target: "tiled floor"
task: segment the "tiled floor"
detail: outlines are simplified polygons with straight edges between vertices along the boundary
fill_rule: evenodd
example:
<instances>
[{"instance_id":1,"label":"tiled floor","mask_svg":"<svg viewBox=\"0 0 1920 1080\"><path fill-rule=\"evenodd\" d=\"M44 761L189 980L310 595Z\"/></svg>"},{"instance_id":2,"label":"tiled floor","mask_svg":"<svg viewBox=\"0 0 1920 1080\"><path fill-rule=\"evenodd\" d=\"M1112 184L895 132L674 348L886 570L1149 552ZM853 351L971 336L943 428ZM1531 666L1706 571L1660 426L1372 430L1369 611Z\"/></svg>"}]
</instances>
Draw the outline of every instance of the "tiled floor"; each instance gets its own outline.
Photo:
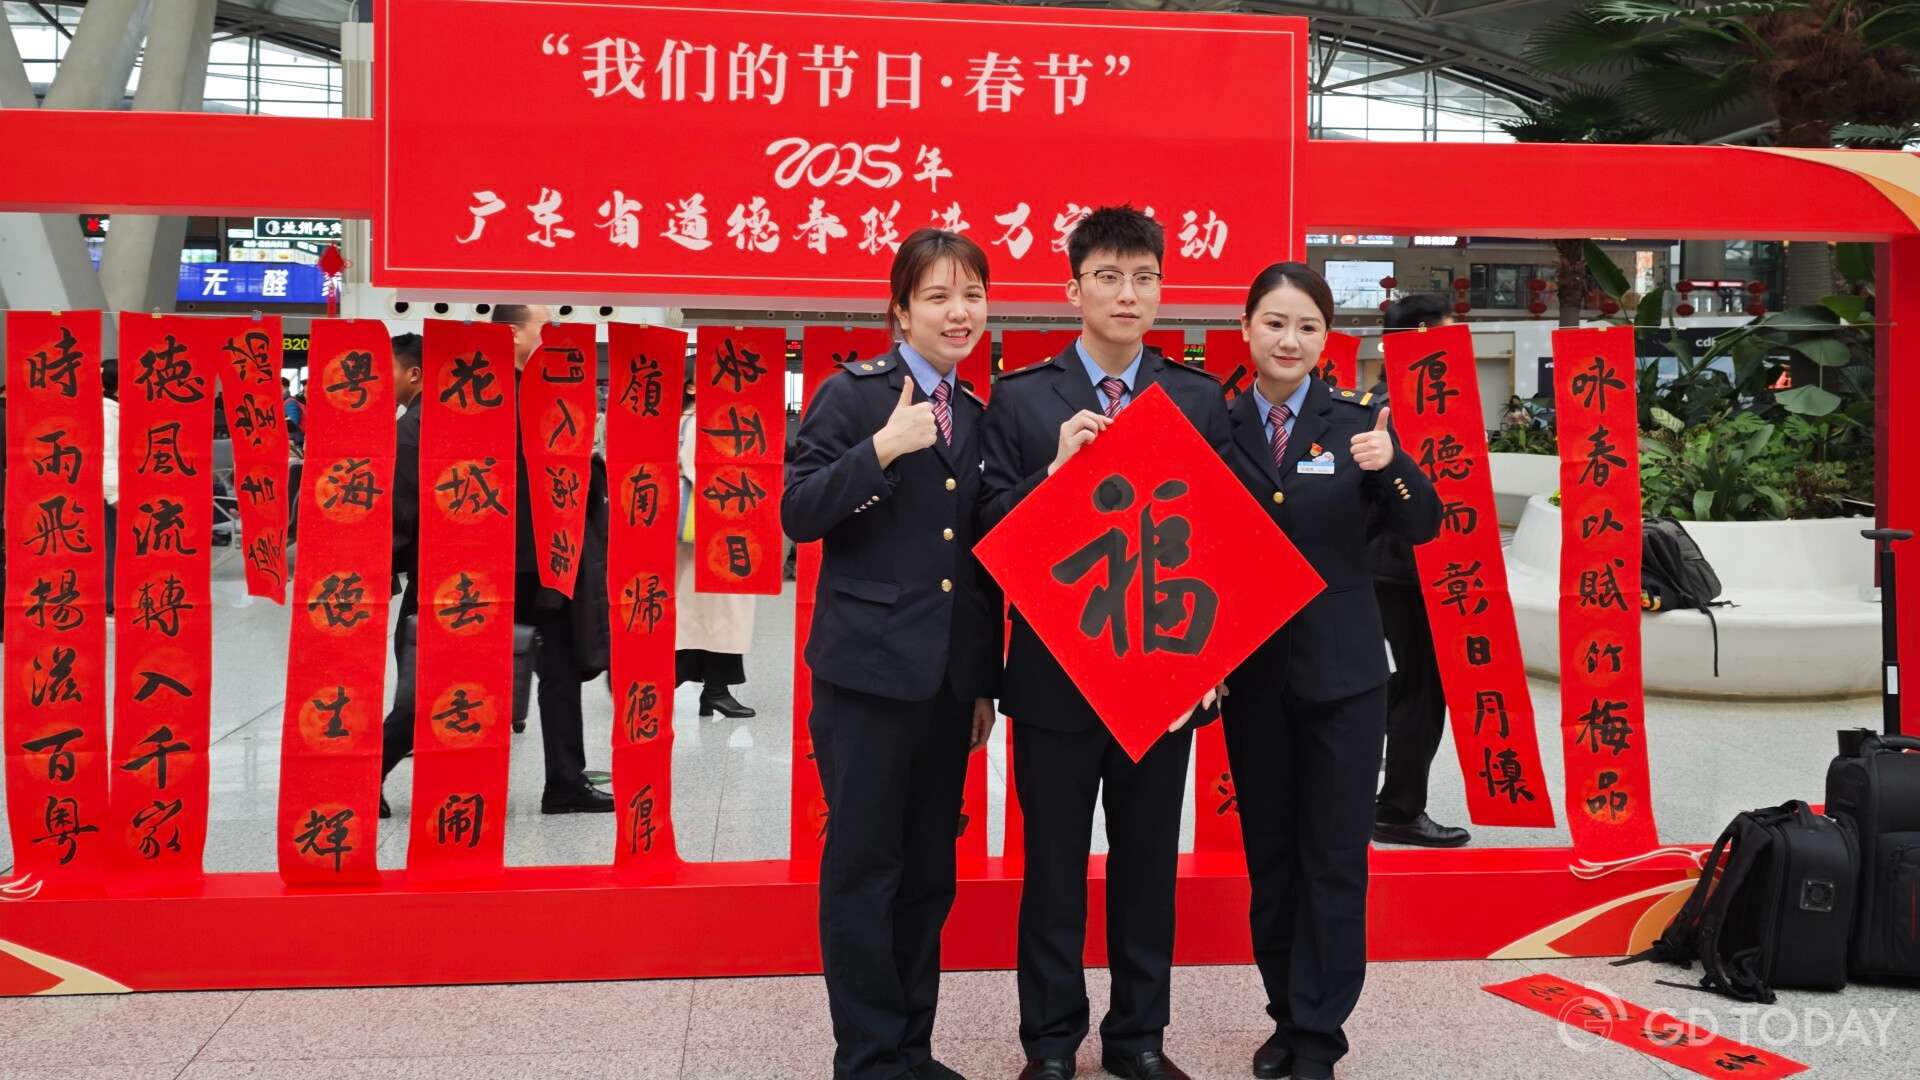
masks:
<instances>
[{"instance_id":1,"label":"tiled floor","mask_svg":"<svg viewBox=\"0 0 1920 1080\"><path fill-rule=\"evenodd\" d=\"M256 1077L356 1080L369 1077L738 1078L827 1077L831 1050L821 981L815 977L667 982L141 995L0 1002L0 1080L95 1080ZM1355 1078L1658 1077L1686 1075L1612 1044L1569 1046L1556 1022L1477 990L1540 969L1608 988L1634 1003L1697 1015L1702 1025L1845 1078L1912 1076L1920 992L1858 986L1838 995L1784 994L1773 1010L1734 1010L1717 998L1655 984L1685 975L1645 965L1616 969L1596 960L1376 964L1349 1030L1355 1044L1341 1075ZM1665 842L1708 842L1736 811L1796 797L1818 798L1837 727L1878 726L1878 701L1761 705L1650 699L1647 725L1658 819ZM674 804L682 856L696 860L784 858L790 768L792 594L761 601L747 683L737 693L761 715L746 721L698 720L689 692L675 709ZM280 606L241 600L231 564L217 580L212 819L205 864L210 871L272 870L275 858L267 825L275 806L287 616ZM1178 969L1167 1049L1197 1078L1242 1076L1266 1026L1257 979L1249 967ZM1020 1067L1014 978L1007 971L948 974L935 1051L969 1077L1012 1077ZM516 865L609 862L613 818L538 814L542 772L537 729L514 741L506 859ZM1535 723L1555 806L1561 797L1557 686L1532 683ZM602 682L585 686L589 767L606 768L613 705ZM1445 753L1433 772L1432 813L1446 823L1466 822L1462 772ZM1477 846L1566 844L1565 826L1553 830L1475 829ZM997 853L1004 812L1004 742L991 751L990 847ZM406 830L387 828L379 853L382 867L405 865ZM397 814L409 811L411 764L402 764L386 787ZM1094 1045L1081 1051L1081 1075L1100 1075ZM0 936L22 908L0 904ZM1106 994L1104 971L1088 978L1096 1003ZM0 869L11 863L10 839L0 830Z\"/></svg>"}]
</instances>

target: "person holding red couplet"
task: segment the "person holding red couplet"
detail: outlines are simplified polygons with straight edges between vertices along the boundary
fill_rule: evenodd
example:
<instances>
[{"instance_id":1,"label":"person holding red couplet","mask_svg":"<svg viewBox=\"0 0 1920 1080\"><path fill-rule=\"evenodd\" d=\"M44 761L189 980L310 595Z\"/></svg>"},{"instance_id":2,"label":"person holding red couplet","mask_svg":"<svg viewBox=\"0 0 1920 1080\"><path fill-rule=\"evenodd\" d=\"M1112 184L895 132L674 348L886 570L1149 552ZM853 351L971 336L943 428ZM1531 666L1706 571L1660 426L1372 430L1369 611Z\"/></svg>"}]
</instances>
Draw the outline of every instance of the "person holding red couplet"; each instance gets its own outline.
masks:
<instances>
[{"instance_id":1,"label":"person holding red couplet","mask_svg":"<svg viewBox=\"0 0 1920 1080\"><path fill-rule=\"evenodd\" d=\"M834 1031L836 1080L947 1080L958 1075L932 1058L930 1044L938 992L941 932L956 893L955 843L969 752L982 750L993 727L1000 658L1001 601L997 589L973 556L984 404L957 384L956 369L985 333L989 265L981 248L959 234L924 228L902 243L891 266L889 320L899 340L885 356L847 362L815 391L787 466L781 522L796 543L824 540L816 603L805 659L812 673L812 708L808 722L829 815L820 869L820 943Z\"/></svg>"},{"instance_id":2,"label":"person holding red couplet","mask_svg":"<svg viewBox=\"0 0 1920 1080\"><path fill-rule=\"evenodd\" d=\"M1370 511L1410 543L1427 542L1439 531L1441 505L1427 477L1394 438L1385 405L1358 390L1335 390L1313 376L1333 321L1334 300L1324 279L1304 263L1285 262L1264 269L1250 289L1241 325L1257 371L1254 386L1231 405L1232 447L1224 459L1322 578L1327 588L1229 675L1222 711L1252 889L1250 918L1254 953L1277 1029L1252 1058L1255 1077L1325 1080L1348 1046L1342 1026L1359 998L1365 974L1367 857L1386 720L1387 654L1366 553Z\"/></svg>"}]
</instances>

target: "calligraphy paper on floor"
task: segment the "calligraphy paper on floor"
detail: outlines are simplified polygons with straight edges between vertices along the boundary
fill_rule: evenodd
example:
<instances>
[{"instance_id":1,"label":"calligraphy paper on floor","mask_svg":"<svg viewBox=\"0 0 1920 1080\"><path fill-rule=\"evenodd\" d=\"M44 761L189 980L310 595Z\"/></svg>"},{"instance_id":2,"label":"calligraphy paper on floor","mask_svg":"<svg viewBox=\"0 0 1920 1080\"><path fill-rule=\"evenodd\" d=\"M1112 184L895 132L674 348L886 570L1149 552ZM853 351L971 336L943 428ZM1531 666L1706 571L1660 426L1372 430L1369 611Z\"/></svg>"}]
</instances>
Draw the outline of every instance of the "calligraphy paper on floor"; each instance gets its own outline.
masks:
<instances>
[{"instance_id":1,"label":"calligraphy paper on floor","mask_svg":"<svg viewBox=\"0 0 1920 1080\"><path fill-rule=\"evenodd\" d=\"M15 879L61 886L92 886L104 878L110 824L106 664L106 521L102 494L103 444L100 312L7 312L5 623L10 637L5 650L5 783Z\"/></svg>"},{"instance_id":2,"label":"calligraphy paper on floor","mask_svg":"<svg viewBox=\"0 0 1920 1080\"><path fill-rule=\"evenodd\" d=\"M695 589L702 592L777 595L781 590L785 551L779 517L785 447L785 337L779 327L746 328L709 326L698 329L696 377Z\"/></svg>"},{"instance_id":3,"label":"calligraphy paper on floor","mask_svg":"<svg viewBox=\"0 0 1920 1080\"><path fill-rule=\"evenodd\" d=\"M286 547L289 515L289 438L282 402L282 320L277 316L199 319L198 328L210 337L209 354L215 362L234 460L234 483L247 593L285 603L287 587Z\"/></svg>"},{"instance_id":4,"label":"calligraphy paper on floor","mask_svg":"<svg viewBox=\"0 0 1920 1080\"><path fill-rule=\"evenodd\" d=\"M1321 579L1157 384L1140 393L1109 429L1046 479L974 548L977 555L1131 758L1138 761L1152 743L1323 587Z\"/></svg>"},{"instance_id":5,"label":"calligraphy paper on floor","mask_svg":"<svg viewBox=\"0 0 1920 1080\"><path fill-rule=\"evenodd\" d=\"M1320 362L1314 371L1317 377L1333 385L1349 389L1358 389L1358 355L1361 339L1356 336L1329 329Z\"/></svg>"},{"instance_id":6,"label":"calligraphy paper on floor","mask_svg":"<svg viewBox=\"0 0 1920 1080\"><path fill-rule=\"evenodd\" d=\"M1443 505L1441 533L1434 541L1414 547L1457 754L1464 774L1469 815L1477 825L1548 827L1554 823L1550 798L1544 782L1530 698L1508 586L1489 471L1484 423L1469 327L1462 325L1385 335L1382 346L1392 399L1391 420L1403 444L1432 482Z\"/></svg>"},{"instance_id":7,"label":"calligraphy paper on floor","mask_svg":"<svg viewBox=\"0 0 1920 1080\"><path fill-rule=\"evenodd\" d=\"M1639 853L1658 846L1646 742L1640 626L1642 531L1634 330L1627 327L1557 329L1553 335L1556 422L1560 452L1562 545L1559 615L1562 729L1568 819L1575 851L1583 855Z\"/></svg>"},{"instance_id":8,"label":"calligraphy paper on floor","mask_svg":"<svg viewBox=\"0 0 1920 1080\"><path fill-rule=\"evenodd\" d=\"M688 337L670 328L615 323L608 327L609 395L607 405L606 451L610 490L607 590L611 606L610 678L616 713L612 735L613 789L618 817L614 868L621 881L637 881L679 863L671 813L677 533L681 509L677 454Z\"/></svg>"},{"instance_id":9,"label":"calligraphy paper on floor","mask_svg":"<svg viewBox=\"0 0 1920 1080\"><path fill-rule=\"evenodd\" d=\"M996 369L999 374L1014 372L1033 365L1050 361L1077 338L1078 331L1063 329L1059 330L1001 330L996 333L1000 350Z\"/></svg>"},{"instance_id":10,"label":"calligraphy paper on floor","mask_svg":"<svg viewBox=\"0 0 1920 1080\"><path fill-rule=\"evenodd\" d=\"M1575 1030L1562 1034L1568 1046L1580 1050L1605 1039L1705 1076L1771 1080L1805 1071L1808 1067L1771 1051L1752 1047L1680 1020L1668 1012L1646 1008L1546 972L1482 988L1487 992L1556 1019Z\"/></svg>"},{"instance_id":11,"label":"calligraphy paper on floor","mask_svg":"<svg viewBox=\"0 0 1920 1080\"><path fill-rule=\"evenodd\" d=\"M390 337L381 321L315 319L311 327L301 502L302 553L295 570L281 742L277 830L278 864L283 881L298 885L377 883L378 809L392 553L395 402Z\"/></svg>"},{"instance_id":12,"label":"calligraphy paper on floor","mask_svg":"<svg viewBox=\"0 0 1920 1080\"><path fill-rule=\"evenodd\" d=\"M516 384L511 326L430 320L425 323L420 463L420 611L417 637L414 774L408 869L412 881L496 875L502 871L513 688L512 647L515 596Z\"/></svg>"},{"instance_id":13,"label":"calligraphy paper on floor","mask_svg":"<svg viewBox=\"0 0 1920 1080\"><path fill-rule=\"evenodd\" d=\"M200 881L208 814L212 628L210 574L211 526L215 512L213 473L213 398L220 367L208 333L186 316L121 316L119 487L115 579L115 687L107 882L110 891L137 892Z\"/></svg>"},{"instance_id":14,"label":"calligraphy paper on floor","mask_svg":"<svg viewBox=\"0 0 1920 1080\"><path fill-rule=\"evenodd\" d=\"M598 356L594 324L548 324L542 328L542 342L520 375L520 441L526 455L532 530L538 549L538 570L542 585L573 597L586 519L590 461L596 424Z\"/></svg>"},{"instance_id":15,"label":"calligraphy paper on floor","mask_svg":"<svg viewBox=\"0 0 1920 1080\"><path fill-rule=\"evenodd\" d=\"M1257 374L1252 363L1249 346L1240 329L1218 329L1206 331L1204 339L1204 370L1220 378L1228 401L1252 386Z\"/></svg>"}]
</instances>

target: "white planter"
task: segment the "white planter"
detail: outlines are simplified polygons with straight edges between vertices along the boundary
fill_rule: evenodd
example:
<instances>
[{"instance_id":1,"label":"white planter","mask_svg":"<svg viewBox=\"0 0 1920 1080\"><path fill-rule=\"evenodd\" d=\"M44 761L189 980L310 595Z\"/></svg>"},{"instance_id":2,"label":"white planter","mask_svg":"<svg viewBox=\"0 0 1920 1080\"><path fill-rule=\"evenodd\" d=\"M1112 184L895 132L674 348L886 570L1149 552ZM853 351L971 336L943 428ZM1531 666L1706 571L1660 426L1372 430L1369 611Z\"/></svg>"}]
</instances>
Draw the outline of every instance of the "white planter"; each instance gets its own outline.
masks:
<instances>
[{"instance_id":1,"label":"white planter","mask_svg":"<svg viewBox=\"0 0 1920 1080\"><path fill-rule=\"evenodd\" d=\"M1720 676L1713 677L1713 630L1706 615L1691 611L1648 613L1642 619L1643 668L1649 693L1778 696L1827 696L1876 692L1880 684L1880 604L1872 598L1873 546L1859 534L1872 523L1866 517L1796 521L1683 523L1722 582L1722 597L1736 606L1713 609L1719 630ZM1522 651L1530 670L1557 677L1559 671L1558 616L1562 511L1541 494L1529 499L1506 556Z\"/></svg>"},{"instance_id":2,"label":"white planter","mask_svg":"<svg viewBox=\"0 0 1920 1080\"><path fill-rule=\"evenodd\" d=\"M1488 455L1490 472L1499 520L1503 526L1514 527L1520 521L1528 500L1535 495L1550 494L1558 489L1560 458L1556 455L1494 452Z\"/></svg>"}]
</instances>

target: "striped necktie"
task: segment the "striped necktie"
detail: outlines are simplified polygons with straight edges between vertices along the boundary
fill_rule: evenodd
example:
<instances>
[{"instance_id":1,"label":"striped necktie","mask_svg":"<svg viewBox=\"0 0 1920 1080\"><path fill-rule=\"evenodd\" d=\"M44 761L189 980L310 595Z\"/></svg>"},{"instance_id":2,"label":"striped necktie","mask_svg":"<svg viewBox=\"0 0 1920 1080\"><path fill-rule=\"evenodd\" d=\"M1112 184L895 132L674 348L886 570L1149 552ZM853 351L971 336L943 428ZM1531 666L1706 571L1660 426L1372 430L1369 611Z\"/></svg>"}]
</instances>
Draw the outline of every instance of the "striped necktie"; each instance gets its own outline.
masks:
<instances>
[{"instance_id":1,"label":"striped necktie","mask_svg":"<svg viewBox=\"0 0 1920 1080\"><path fill-rule=\"evenodd\" d=\"M951 445L953 426L950 404L950 385L943 378L936 386L931 396L932 410L943 441L946 445Z\"/></svg>"},{"instance_id":2,"label":"striped necktie","mask_svg":"<svg viewBox=\"0 0 1920 1080\"><path fill-rule=\"evenodd\" d=\"M1127 392L1127 385L1122 379L1109 376L1100 380L1099 387L1106 397L1105 415L1109 418L1115 417L1123 409L1122 398Z\"/></svg>"},{"instance_id":3,"label":"striped necktie","mask_svg":"<svg viewBox=\"0 0 1920 1080\"><path fill-rule=\"evenodd\" d=\"M1272 430L1270 442L1273 459L1276 469L1283 469L1288 440L1287 422L1293 414L1287 405L1283 404L1270 407L1268 417Z\"/></svg>"}]
</instances>

